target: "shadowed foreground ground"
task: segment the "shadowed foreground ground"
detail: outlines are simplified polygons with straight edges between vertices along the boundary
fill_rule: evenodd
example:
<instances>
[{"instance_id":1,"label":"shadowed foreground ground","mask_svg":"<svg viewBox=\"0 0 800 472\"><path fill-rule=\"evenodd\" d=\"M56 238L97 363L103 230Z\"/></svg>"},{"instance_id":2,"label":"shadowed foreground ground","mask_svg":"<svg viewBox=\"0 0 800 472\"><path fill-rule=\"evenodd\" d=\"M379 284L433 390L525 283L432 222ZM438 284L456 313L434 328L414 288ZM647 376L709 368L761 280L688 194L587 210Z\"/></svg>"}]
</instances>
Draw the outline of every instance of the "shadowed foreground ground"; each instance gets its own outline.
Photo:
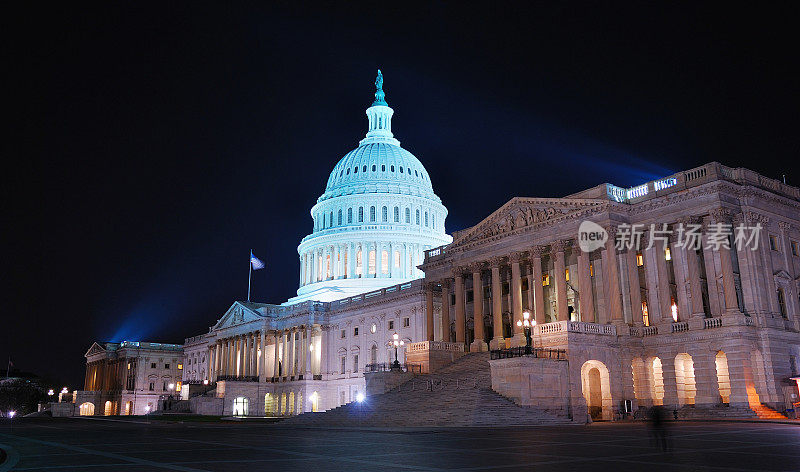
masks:
<instances>
[{"instance_id":1,"label":"shadowed foreground ground","mask_svg":"<svg viewBox=\"0 0 800 472\"><path fill-rule=\"evenodd\" d=\"M679 423L670 429L673 452L663 452L651 443L647 424L597 424L586 426L555 426L506 429L500 428L377 431L291 428L261 423L220 423L155 421L150 424L99 419L43 419L16 420L11 431L7 422L0 423L0 447L8 452L7 462L0 466L0 471L7 470L11 462L17 462L11 470L39 470L116 472L169 470L204 471L276 470L355 471L416 470L422 471L471 470L598 471L615 470L678 471L715 470L752 471L779 471L800 470L800 427L793 425L758 423Z\"/></svg>"}]
</instances>

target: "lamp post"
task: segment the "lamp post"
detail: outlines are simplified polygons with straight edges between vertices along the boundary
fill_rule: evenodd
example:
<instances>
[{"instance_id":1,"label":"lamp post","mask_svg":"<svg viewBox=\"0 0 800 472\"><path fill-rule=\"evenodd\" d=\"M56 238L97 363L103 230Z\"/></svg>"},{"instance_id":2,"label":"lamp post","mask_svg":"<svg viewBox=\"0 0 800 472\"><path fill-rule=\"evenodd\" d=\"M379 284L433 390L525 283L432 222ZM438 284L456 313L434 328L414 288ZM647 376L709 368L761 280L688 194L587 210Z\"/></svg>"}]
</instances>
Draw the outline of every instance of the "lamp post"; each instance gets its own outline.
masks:
<instances>
[{"instance_id":1,"label":"lamp post","mask_svg":"<svg viewBox=\"0 0 800 472\"><path fill-rule=\"evenodd\" d=\"M526 355L531 354L532 350L532 337L531 335L532 327L536 325L535 319L531 319L530 314L527 310L523 314L523 319L517 321L517 327L524 327L524 332L526 340L525 353Z\"/></svg>"},{"instance_id":2,"label":"lamp post","mask_svg":"<svg viewBox=\"0 0 800 472\"><path fill-rule=\"evenodd\" d=\"M10 432L13 433L13 417L15 416L16 412L17 411L12 410L8 412L8 415L10 419Z\"/></svg>"},{"instance_id":3,"label":"lamp post","mask_svg":"<svg viewBox=\"0 0 800 472\"><path fill-rule=\"evenodd\" d=\"M398 359L398 347L404 345L404 341L399 339L399 335L395 332L393 335L393 344L395 352L395 360L390 369L396 369L400 370L400 365Z\"/></svg>"}]
</instances>

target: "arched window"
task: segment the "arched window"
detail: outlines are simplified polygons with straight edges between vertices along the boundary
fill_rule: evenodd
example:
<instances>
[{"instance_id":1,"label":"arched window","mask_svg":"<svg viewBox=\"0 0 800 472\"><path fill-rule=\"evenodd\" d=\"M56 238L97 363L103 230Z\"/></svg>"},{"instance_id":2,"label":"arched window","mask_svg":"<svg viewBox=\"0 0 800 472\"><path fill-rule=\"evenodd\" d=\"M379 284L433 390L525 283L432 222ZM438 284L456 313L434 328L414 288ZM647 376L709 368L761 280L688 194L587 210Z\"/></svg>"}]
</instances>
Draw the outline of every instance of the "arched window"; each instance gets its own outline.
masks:
<instances>
[{"instance_id":1,"label":"arched window","mask_svg":"<svg viewBox=\"0 0 800 472\"><path fill-rule=\"evenodd\" d=\"M334 215L333 211L330 211L329 226L332 227L333 225L334 219Z\"/></svg>"},{"instance_id":2,"label":"arched window","mask_svg":"<svg viewBox=\"0 0 800 472\"><path fill-rule=\"evenodd\" d=\"M425 223L426 228L428 225L429 227L429 221L428 212L426 211L424 215Z\"/></svg>"},{"instance_id":3,"label":"arched window","mask_svg":"<svg viewBox=\"0 0 800 472\"><path fill-rule=\"evenodd\" d=\"M403 168L401 165L399 168L400 173L402 174L403 172Z\"/></svg>"},{"instance_id":4,"label":"arched window","mask_svg":"<svg viewBox=\"0 0 800 472\"><path fill-rule=\"evenodd\" d=\"M376 253L374 249L369 252L368 269L369 274L375 274L376 268Z\"/></svg>"},{"instance_id":5,"label":"arched window","mask_svg":"<svg viewBox=\"0 0 800 472\"><path fill-rule=\"evenodd\" d=\"M431 215L431 227L435 229L436 225L435 224L435 215L433 212Z\"/></svg>"},{"instance_id":6,"label":"arched window","mask_svg":"<svg viewBox=\"0 0 800 472\"><path fill-rule=\"evenodd\" d=\"M400 266L400 253L399 251L395 251L394 254L394 266L395 268L399 268Z\"/></svg>"},{"instance_id":7,"label":"arched window","mask_svg":"<svg viewBox=\"0 0 800 472\"><path fill-rule=\"evenodd\" d=\"M419 225L420 225L420 211L418 208L416 211L416 224Z\"/></svg>"},{"instance_id":8,"label":"arched window","mask_svg":"<svg viewBox=\"0 0 800 472\"><path fill-rule=\"evenodd\" d=\"M372 166L372 172L375 172L376 170L376 166L374 163Z\"/></svg>"},{"instance_id":9,"label":"arched window","mask_svg":"<svg viewBox=\"0 0 800 472\"><path fill-rule=\"evenodd\" d=\"M79 408L79 412L80 416L93 416L95 412L95 408L93 403L89 402L86 402L81 404Z\"/></svg>"},{"instance_id":10,"label":"arched window","mask_svg":"<svg viewBox=\"0 0 800 472\"><path fill-rule=\"evenodd\" d=\"M386 171L386 166L384 165L381 166L381 171L384 172Z\"/></svg>"},{"instance_id":11,"label":"arched window","mask_svg":"<svg viewBox=\"0 0 800 472\"><path fill-rule=\"evenodd\" d=\"M364 221L364 209L363 207L359 207L358 212L358 222L361 223Z\"/></svg>"},{"instance_id":12,"label":"arched window","mask_svg":"<svg viewBox=\"0 0 800 472\"><path fill-rule=\"evenodd\" d=\"M322 229L325 229L326 227L327 215L325 214L323 214L322 227Z\"/></svg>"},{"instance_id":13,"label":"arched window","mask_svg":"<svg viewBox=\"0 0 800 472\"><path fill-rule=\"evenodd\" d=\"M359 169L357 165L354 169L354 175L356 172L357 174Z\"/></svg>"},{"instance_id":14,"label":"arched window","mask_svg":"<svg viewBox=\"0 0 800 472\"><path fill-rule=\"evenodd\" d=\"M350 208L348 208L347 218L347 222L348 224L352 224L353 222L353 211L352 207Z\"/></svg>"},{"instance_id":15,"label":"arched window","mask_svg":"<svg viewBox=\"0 0 800 472\"><path fill-rule=\"evenodd\" d=\"M364 165L362 169L363 172L367 172L367 165Z\"/></svg>"},{"instance_id":16,"label":"arched window","mask_svg":"<svg viewBox=\"0 0 800 472\"><path fill-rule=\"evenodd\" d=\"M360 277L362 274L362 250L358 249L356 253L356 275Z\"/></svg>"},{"instance_id":17,"label":"arched window","mask_svg":"<svg viewBox=\"0 0 800 472\"><path fill-rule=\"evenodd\" d=\"M388 274L389 268L389 255L388 251L384 250L381 253L381 272L384 274Z\"/></svg>"},{"instance_id":18,"label":"arched window","mask_svg":"<svg viewBox=\"0 0 800 472\"><path fill-rule=\"evenodd\" d=\"M406 208L405 211L405 222L406 224L410 224L411 222L411 213L410 208Z\"/></svg>"},{"instance_id":19,"label":"arched window","mask_svg":"<svg viewBox=\"0 0 800 472\"><path fill-rule=\"evenodd\" d=\"M395 168L392 164L392 166L390 166L390 170L393 174L395 172Z\"/></svg>"},{"instance_id":20,"label":"arched window","mask_svg":"<svg viewBox=\"0 0 800 472\"><path fill-rule=\"evenodd\" d=\"M399 207L395 206L397 207L394 207L394 221L395 223L399 223L400 221L400 214Z\"/></svg>"},{"instance_id":21,"label":"arched window","mask_svg":"<svg viewBox=\"0 0 800 472\"><path fill-rule=\"evenodd\" d=\"M244 416L248 415L249 405L249 400L245 397L238 397L233 400L233 410L232 414L235 416Z\"/></svg>"},{"instance_id":22,"label":"arched window","mask_svg":"<svg viewBox=\"0 0 800 472\"><path fill-rule=\"evenodd\" d=\"M371 206L370 209L370 222L376 222L376 208L375 206Z\"/></svg>"},{"instance_id":23,"label":"arched window","mask_svg":"<svg viewBox=\"0 0 800 472\"><path fill-rule=\"evenodd\" d=\"M378 350L377 345L373 345L370 349L370 362L373 364L377 364L377 354Z\"/></svg>"},{"instance_id":24,"label":"arched window","mask_svg":"<svg viewBox=\"0 0 800 472\"><path fill-rule=\"evenodd\" d=\"M388 208L385 206L383 206L382 209L382 222L387 222L388 220Z\"/></svg>"},{"instance_id":25,"label":"arched window","mask_svg":"<svg viewBox=\"0 0 800 472\"><path fill-rule=\"evenodd\" d=\"M342 210L340 209L338 210L337 219L337 225L340 226L342 225Z\"/></svg>"},{"instance_id":26,"label":"arched window","mask_svg":"<svg viewBox=\"0 0 800 472\"><path fill-rule=\"evenodd\" d=\"M349 175L350 174L350 170L349 167L346 171L346 175Z\"/></svg>"}]
</instances>

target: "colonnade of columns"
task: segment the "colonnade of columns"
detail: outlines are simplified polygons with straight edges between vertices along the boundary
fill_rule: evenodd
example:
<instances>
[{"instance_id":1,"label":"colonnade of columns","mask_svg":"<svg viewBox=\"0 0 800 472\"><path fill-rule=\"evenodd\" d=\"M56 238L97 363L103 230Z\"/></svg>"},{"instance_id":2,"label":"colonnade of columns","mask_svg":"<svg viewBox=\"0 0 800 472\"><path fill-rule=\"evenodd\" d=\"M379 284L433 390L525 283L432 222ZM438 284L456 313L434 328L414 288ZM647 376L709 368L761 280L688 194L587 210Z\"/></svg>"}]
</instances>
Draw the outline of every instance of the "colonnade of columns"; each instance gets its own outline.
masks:
<instances>
[{"instance_id":1,"label":"colonnade of columns","mask_svg":"<svg viewBox=\"0 0 800 472\"><path fill-rule=\"evenodd\" d=\"M287 329L249 332L220 339L210 346L208 354L211 379L230 378L247 378L258 377L259 381L274 380L281 378L310 378L313 373L319 371L319 363L314 363L315 351L319 346L314 347L314 338L318 331L318 327L304 325ZM272 347L271 358L268 358L267 349L270 345Z\"/></svg>"},{"instance_id":2,"label":"colonnade of columns","mask_svg":"<svg viewBox=\"0 0 800 472\"><path fill-rule=\"evenodd\" d=\"M330 245L300 254L300 286L327 280L359 278L415 278L423 274L416 267L422 263L423 251L429 248L425 245L394 242L370 242L364 241Z\"/></svg>"},{"instance_id":3,"label":"colonnade of columns","mask_svg":"<svg viewBox=\"0 0 800 472\"><path fill-rule=\"evenodd\" d=\"M428 282L428 303L432 305L433 291L440 287L442 296L441 340L450 341L450 323L455 320L455 342L465 342L467 323L465 281L471 277L473 290L474 340L470 349L475 350L485 349L484 302L484 282L491 287L491 317L493 329L490 347L504 346L503 282L507 282L509 293L506 312L510 314L512 343L524 343L522 329L516 326L517 320L522 320L524 311L529 310L537 324L546 324L545 314L550 313L551 320L566 321L576 317L581 321L608 324L641 326L699 319L700 325L707 316L703 302L703 289L724 301L716 314L742 314L737 299L732 249L721 247L719 253L723 293L716 294L716 283L706 283L701 278L701 258L695 250L684 247L674 236L666 239L666 247L658 242L647 249L647 238L642 238L643 246L617 249L617 227L606 227L609 236L602 248L591 252L582 251L575 240L557 240L545 245L536 245L527 250L455 267L450 278ZM711 223L731 223L733 218L728 210L711 211ZM428 310L428 338L433 341L433 310ZM645 287L640 287L639 266L644 266L647 271ZM523 306L523 276L528 278L527 303ZM643 317L642 288L647 296L648 318ZM575 295L574 307L568 300L568 286L572 288ZM454 313L451 317L450 293L455 293ZM685 224L702 220L694 216L678 222ZM545 299L544 286L550 286L550 296ZM680 297L686 310L678 309ZM603 298L601 304L595 299L600 292ZM623 279L627 282L624 288L628 293L623 294ZM602 271L595 271L598 261Z\"/></svg>"}]
</instances>

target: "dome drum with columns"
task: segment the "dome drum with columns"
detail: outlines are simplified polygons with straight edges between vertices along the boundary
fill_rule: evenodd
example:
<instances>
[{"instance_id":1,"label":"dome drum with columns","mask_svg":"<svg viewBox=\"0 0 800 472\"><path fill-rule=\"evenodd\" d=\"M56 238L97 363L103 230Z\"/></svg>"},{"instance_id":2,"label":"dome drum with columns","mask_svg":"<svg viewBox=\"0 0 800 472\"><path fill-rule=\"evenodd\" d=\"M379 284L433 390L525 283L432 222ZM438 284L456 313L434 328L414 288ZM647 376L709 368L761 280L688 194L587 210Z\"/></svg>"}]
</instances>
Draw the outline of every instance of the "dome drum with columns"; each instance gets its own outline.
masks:
<instances>
[{"instance_id":1,"label":"dome drum with columns","mask_svg":"<svg viewBox=\"0 0 800 472\"><path fill-rule=\"evenodd\" d=\"M451 243L452 238L444 232L447 210L433 191L429 176L423 165L413 154L402 148L391 132L392 110L385 101L382 73L377 72L375 100L367 112L369 127L366 137L360 141L359 147L348 153L337 163L329 177L325 191L311 210L314 231L302 240L298 248L300 260L300 277L298 295L286 303L294 303L307 300L330 301L420 278L424 275L417 267L423 260L425 250Z\"/></svg>"}]
</instances>

